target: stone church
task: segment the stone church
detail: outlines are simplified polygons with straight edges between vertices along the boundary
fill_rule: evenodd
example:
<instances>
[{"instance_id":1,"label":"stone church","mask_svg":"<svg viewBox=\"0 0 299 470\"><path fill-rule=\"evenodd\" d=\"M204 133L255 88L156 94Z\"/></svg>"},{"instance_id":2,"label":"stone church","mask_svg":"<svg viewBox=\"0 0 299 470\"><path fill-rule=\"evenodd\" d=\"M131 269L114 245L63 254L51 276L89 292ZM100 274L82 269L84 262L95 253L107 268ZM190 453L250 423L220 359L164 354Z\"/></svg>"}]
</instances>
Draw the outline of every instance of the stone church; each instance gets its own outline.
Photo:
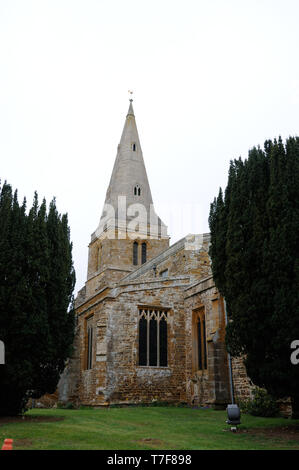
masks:
<instances>
[{"instance_id":1,"label":"stone church","mask_svg":"<svg viewBox=\"0 0 299 470\"><path fill-rule=\"evenodd\" d=\"M133 107L131 99L106 196L103 212L98 228L91 236L89 247L87 281L76 298L76 333L74 352L60 381L58 389L60 402L73 401L80 405L96 406L161 402L190 404L222 407L231 402L232 387L230 379L232 375L235 395L245 398L250 392L250 384L240 360L229 360L225 347L225 304L213 282L208 252L209 248L209 234L199 234L189 235L170 246L167 228L155 211L137 129Z\"/></svg>"}]
</instances>

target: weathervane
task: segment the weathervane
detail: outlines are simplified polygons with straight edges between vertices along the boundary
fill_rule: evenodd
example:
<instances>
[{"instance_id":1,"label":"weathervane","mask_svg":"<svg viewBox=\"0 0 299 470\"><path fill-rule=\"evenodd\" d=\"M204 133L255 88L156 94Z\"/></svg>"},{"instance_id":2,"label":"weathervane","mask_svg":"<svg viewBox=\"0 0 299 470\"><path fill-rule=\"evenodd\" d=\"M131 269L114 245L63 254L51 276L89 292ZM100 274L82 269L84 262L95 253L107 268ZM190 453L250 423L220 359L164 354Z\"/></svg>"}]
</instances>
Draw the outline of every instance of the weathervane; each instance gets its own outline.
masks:
<instances>
[{"instance_id":1,"label":"weathervane","mask_svg":"<svg viewBox=\"0 0 299 470\"><path fill-rule=\"evenodd\" d=\"M128 90L128 91L130 97L130 101L133 101L132 97L133 93L133 91L132 90Z\"/></svg>"}]
</instances>

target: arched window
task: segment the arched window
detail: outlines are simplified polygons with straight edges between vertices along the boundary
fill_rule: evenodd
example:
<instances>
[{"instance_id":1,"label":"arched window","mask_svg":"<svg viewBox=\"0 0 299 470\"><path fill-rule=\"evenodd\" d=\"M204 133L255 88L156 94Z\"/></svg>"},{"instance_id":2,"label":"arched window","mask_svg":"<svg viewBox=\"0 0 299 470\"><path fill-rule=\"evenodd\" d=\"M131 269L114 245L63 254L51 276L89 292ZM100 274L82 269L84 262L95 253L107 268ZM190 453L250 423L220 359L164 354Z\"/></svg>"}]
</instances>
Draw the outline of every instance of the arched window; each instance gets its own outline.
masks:
<instances>
[{"instance_id":1,"label":"arched window","mask_svg":"<svg viewBox=\"0 0 299 470\"><path fill-rule=\"evenodd\" d=\"M92 363L93 355L93 317L92 317L87 320L86 327L86 342L87 346L86 355L86 369L91 369L93 365Z\"/></svg>"},{"instance_id":2,"label":"arched window","mask_svg":"<svg viewBox=\"0 0 299 470\"><path fill-rule=\"evenodd\" d=\"M147 246L145 242L142 243L141 259L141 263L144 264L146 262L147 254Z\"/></svg>"},{"instance_id":3,"label":"arched window","mask_svg":"<svg viewBox=\"0 0 299 470\"><path fill-rule=\"evenodd\" d=\"M201 309L193 311L193 336L194 340L193 345L194 345L193 356L193 371L200 370L207 370L207 359L206 336L205 313L204 308L199 308Z\"/></svg>"},{"instance_id":4,"label":"arched window","mask_svg":"<svg viewBox=\"0 0 299 470\"><path fill-rule=\"evenodd\" d=\"M138 265L138 243L135 241L133 244L133 265Z\"/></svg>"},{"instance_id":5,"label":"arched window","mask_svg":"<svg viewBox=\"0 0 299 470\"><path fill-rule=\"evenodd\" d=\"M135 153L136 149L136 143L133 143L132 145L132 149Z\"/></svg>"}]
</instances>

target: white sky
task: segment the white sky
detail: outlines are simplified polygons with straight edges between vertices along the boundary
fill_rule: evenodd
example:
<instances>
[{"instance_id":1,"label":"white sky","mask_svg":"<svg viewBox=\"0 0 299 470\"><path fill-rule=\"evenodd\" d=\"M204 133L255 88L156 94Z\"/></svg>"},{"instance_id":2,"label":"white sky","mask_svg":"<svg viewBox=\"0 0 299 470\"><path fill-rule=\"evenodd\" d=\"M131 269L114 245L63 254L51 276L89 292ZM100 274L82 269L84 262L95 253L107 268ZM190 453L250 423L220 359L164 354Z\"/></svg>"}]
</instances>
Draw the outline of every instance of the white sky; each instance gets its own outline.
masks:
<instances>
[{"instance_id":1,"label":"white sky","mask_svg":"<svg viewBox=\"0 0 299 470\"><path fill-rule=\"evenodd\" d=\"M77 280L76 292L86 281L88 246L90 236L98 224L128 106L128 89L134 89L134 108L146 166L156 210L168 227L172 243L190 232L208 232L209 206L221 186L225 188L230 158L247 157L248 149L278 135L298 135L299 83L299 0L14 0L0 0L0 177L19 190L20 201L25 194L30 204L35 190L49 202L55 194L59 212L68 212Z\"/></svg>"}]
</instances>

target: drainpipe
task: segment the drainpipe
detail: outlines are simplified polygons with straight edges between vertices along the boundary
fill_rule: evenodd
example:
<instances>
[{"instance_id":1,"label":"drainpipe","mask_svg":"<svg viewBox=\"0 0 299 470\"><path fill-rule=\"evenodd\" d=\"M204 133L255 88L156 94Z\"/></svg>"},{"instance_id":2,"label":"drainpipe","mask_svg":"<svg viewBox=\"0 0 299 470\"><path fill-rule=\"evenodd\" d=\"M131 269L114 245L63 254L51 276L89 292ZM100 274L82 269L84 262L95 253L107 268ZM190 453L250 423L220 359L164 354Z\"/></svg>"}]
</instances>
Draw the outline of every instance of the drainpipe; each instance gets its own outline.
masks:
<instances>
[{"instance_id":1,"label":"drainpipe","mask_svg":"<svg viewBox=\"0 0 299 470\"><path fill-rule=\"evenodd\" d=\"M229 372L230 388L232 404L234 404L234 391L233 382L232 369L231 356L229 352L228 354L228 358ZM225 299L223 299L224 303L225 319L225 325L227 326L228 321L227 316L227 312L226 303Z\"/></svg>"}]
</instances>

